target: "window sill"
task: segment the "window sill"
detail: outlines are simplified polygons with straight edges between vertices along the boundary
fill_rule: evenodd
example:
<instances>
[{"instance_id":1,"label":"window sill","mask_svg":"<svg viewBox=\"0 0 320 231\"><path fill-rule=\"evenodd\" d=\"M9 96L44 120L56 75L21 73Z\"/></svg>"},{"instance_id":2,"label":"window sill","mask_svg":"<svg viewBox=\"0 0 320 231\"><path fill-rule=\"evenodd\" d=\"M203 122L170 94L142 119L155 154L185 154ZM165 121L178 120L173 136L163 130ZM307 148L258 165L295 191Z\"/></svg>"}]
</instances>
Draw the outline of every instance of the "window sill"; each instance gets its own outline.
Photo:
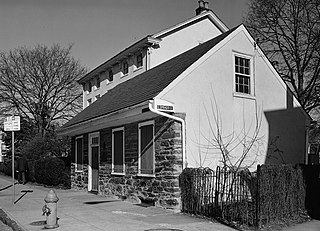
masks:
<instances>
[{"instance_id":1,"label":"window sill","mask_svg":"<svg viewBox=\"0 0 320 231\"><path fill-rule=\"evenodd\" d=\"M113 81L111 81L106 84L107 86L113 84Z\"/></svg>"},{"instance_id":2,"label":"window sill","mask_svg":"<svg viewBox=\"0 0 320 231\"><path fill-rule=\"evenodd\" d=\"M127 74L124 74L120 77L123 78L124 78L128 76L128 72Z\"/></svg>"},{"instance_id":3,"label":"window sill","mask_svg":"<svg viewBox=\"0 0 320 231\"><path fill-rule=\"evenodd\" d=\"M143 66L141 66L139 67L134 69L134 73L135 72L142 70Z\"/></svg>"},{"instance_id":4,"label":"window sill","mask_svg":"<svg viewBox=\"0 0 320 231\"><path fill-rule=\"evenodd\" d=\"M85 171L81 170L75 170L76 173L83 173Z\"/></svg>"},{"instance_id":5,"label":"window sill","mask_svg":"<svg viewBox=\"0 0 320 231\"><path fill-rule=\"evenodd\" d=\"M252 95L248 94L241 93L235 92L233 93L233 97L242 98L244 98L254 100L256 99L256 97Z\"/></svg>"},{"instance_id":6,"label":"window sill","mask_svg":"<svg viewBox=\"0 0 320 231\"><path fill-rule=\"evenodd\" d=\"M111 175L120 176L124 176L125 174L126 173L122 173L112 172Z\"/></svg>"},{"instance_id":7,"label":"window sill","mask_svg":"<svg viewBox=\"0 0 320 231\"><path fill-rule=\"evenodd\" d=\"M144 177L155 178L155 174L137 174L138 177Z\"/></svg>"}]
</instances>

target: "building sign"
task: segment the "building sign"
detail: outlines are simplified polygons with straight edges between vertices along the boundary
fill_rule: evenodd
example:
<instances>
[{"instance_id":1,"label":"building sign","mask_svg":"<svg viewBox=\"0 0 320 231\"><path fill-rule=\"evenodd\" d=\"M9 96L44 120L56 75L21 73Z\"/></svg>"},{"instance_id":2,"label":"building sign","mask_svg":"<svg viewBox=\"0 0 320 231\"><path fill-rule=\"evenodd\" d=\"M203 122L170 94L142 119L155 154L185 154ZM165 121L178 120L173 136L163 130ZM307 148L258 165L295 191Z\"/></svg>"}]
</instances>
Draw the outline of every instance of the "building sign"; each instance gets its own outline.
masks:
<instances>
[{"instance_id":1,"label":"building sign","mask_svg":"<svg viewBox=\"0 0 320 231\"><path fill-rule=\"evenodd\" d=\"M4 131L20 131L20 116L9 116L11 117L7 117L5 122L4 123Z\"/></svg>"},{"instance_id":2,"label":"building sign","mask_svg":"<svg viewBox=\"0 0 320 231\"><path fill-rule=\"evenodd\" d=\"M170 102L164 100L156 99L154 103L155 103L156 109L160 111L170 112L174 112L174 104Z\"/></svg>"}]
</instances>

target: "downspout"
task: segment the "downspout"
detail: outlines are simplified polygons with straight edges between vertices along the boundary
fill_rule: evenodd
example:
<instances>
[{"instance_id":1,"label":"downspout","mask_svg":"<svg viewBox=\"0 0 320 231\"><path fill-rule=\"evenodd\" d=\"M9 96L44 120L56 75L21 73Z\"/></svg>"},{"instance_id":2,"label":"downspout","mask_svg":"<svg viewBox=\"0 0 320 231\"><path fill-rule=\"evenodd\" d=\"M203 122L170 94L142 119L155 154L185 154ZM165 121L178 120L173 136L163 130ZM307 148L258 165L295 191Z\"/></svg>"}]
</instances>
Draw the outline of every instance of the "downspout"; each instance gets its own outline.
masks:
<instances>
[{"instance_id":1,"label":"downspout","mask_svg":"<svg viewBox=\"0 0 320 231\"><path fill-rule=\"evenodd\" d=\"M158 110L153 107L154 103L153 104L154 100L149 100L149 110L154 113L160 115L174 120L180 122L182 126L181 126L182 144L182 171L186 166L187 165L186 158L186 139L185 135L186 129L186 124L184 119L178 117L162 112Z\"/></svg>"}]
</instances>

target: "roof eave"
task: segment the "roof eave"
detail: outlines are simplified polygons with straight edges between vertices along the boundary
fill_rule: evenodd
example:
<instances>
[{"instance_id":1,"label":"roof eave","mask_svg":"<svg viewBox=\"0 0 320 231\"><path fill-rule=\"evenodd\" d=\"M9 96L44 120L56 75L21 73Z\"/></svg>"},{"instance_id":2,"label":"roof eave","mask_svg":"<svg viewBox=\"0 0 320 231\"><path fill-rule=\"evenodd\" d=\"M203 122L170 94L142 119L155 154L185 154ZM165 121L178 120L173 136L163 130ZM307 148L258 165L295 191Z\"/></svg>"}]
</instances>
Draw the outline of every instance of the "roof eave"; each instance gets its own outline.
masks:
<instances>
[{"instance_id":1,"label":"roof eave","mask_svg":"<svg viewBox=\"0 0 320 231\"><path fill-rule=\"evenodd\" d=\"M208 10L208 11L202 13L186 20L180 23L161 31L156 33L152 35L155 38L160 38L164 35L170 34L171 31L176 31L178 27L179 28L191 23L194 21L197 21L202 18L208 17L210 21L216 25L219 30L223 33L229 30L229 28L216 16L212 10Z\"/></svg>"},{"instance_id":2,"label":"roof eave","mask_svg":"<svg viewBox=\"0 0 320 231\"><path fill-rule=\"evenodd\" d=\"M159 44L161 41L161 39L155 38L151 36L147 36L122 51L108 60L91 71L83 77L77 81L80 85L84 83L89 79L93 78L94 76L107 69L113 66L118 62L119 62L124 59L127 58L136 52L140 49L142 49L145 47L150 47Z\"/></svg>"}]
</instances>

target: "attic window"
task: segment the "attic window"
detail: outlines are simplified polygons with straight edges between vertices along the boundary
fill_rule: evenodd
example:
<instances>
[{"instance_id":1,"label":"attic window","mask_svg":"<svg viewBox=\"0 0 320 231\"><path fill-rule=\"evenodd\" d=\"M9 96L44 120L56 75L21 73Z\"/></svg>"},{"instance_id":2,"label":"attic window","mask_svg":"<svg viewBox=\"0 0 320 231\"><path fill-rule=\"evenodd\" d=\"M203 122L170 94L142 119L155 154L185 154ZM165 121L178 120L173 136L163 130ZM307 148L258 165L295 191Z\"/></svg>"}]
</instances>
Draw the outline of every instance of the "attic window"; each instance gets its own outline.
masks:
<instances>
[{"instance_id":1,"label":"attic window","mask_svg":"<svg viewBox=\"0 0 320 231\"><path fill-rule=\"evenodd\" d=\"M96 83L96 87L99 88L100 88L100 84L101 80L100 82L100 77L97 77Z\"/></svg>"},{"instance_id":2,"label":"attic window","mask_svg":"<svg viewBox=\"0 0 320 231\"><path fill-rule=\"evenodd\" d=\"M126 59L123 63L123 75L124 75L128 74L128 62Z\"/></svg>"},{"instance_id":3,"label":"attic window","mask_svg":"<svg viewBox=\"0 0 320 231\"><path fill-rule=\"evenodd\" d=\"M88 84L88 92L91 92L92 91L92 87L91 80Z\"/></svg>"},{"instance_id":4,"label":"attic window","mask_svg":"<svg viewBox=\"0 0 320 231\"><path fill-rule=\"evenodd\" d=\"M247 94L251 94L251 68L250 64L251 62L250 58L238 56L236 54L235 59L235 92L238 93Z\"/></svg>"},{"instance_id":5,"label":"attic window","mask_svg":"<svg viewBox=\"0 0 320 231\"><path fill-rule=\"evenodd\" d=\"M113 80L113 72L111 68L108 72L108 78L109 82L112 82Z\"/></svg>"},{"instance_id":6,"label":"attic window","mask_svg":"<svg viewBox=\"0 0 320 231\"><path fill-rule=\"evenodd\" d=\"M142 67L143 63L143 61L142 54L141 53L137 55L136 58L136 66L137 68Z\"/></svg>"}]
</instances>

